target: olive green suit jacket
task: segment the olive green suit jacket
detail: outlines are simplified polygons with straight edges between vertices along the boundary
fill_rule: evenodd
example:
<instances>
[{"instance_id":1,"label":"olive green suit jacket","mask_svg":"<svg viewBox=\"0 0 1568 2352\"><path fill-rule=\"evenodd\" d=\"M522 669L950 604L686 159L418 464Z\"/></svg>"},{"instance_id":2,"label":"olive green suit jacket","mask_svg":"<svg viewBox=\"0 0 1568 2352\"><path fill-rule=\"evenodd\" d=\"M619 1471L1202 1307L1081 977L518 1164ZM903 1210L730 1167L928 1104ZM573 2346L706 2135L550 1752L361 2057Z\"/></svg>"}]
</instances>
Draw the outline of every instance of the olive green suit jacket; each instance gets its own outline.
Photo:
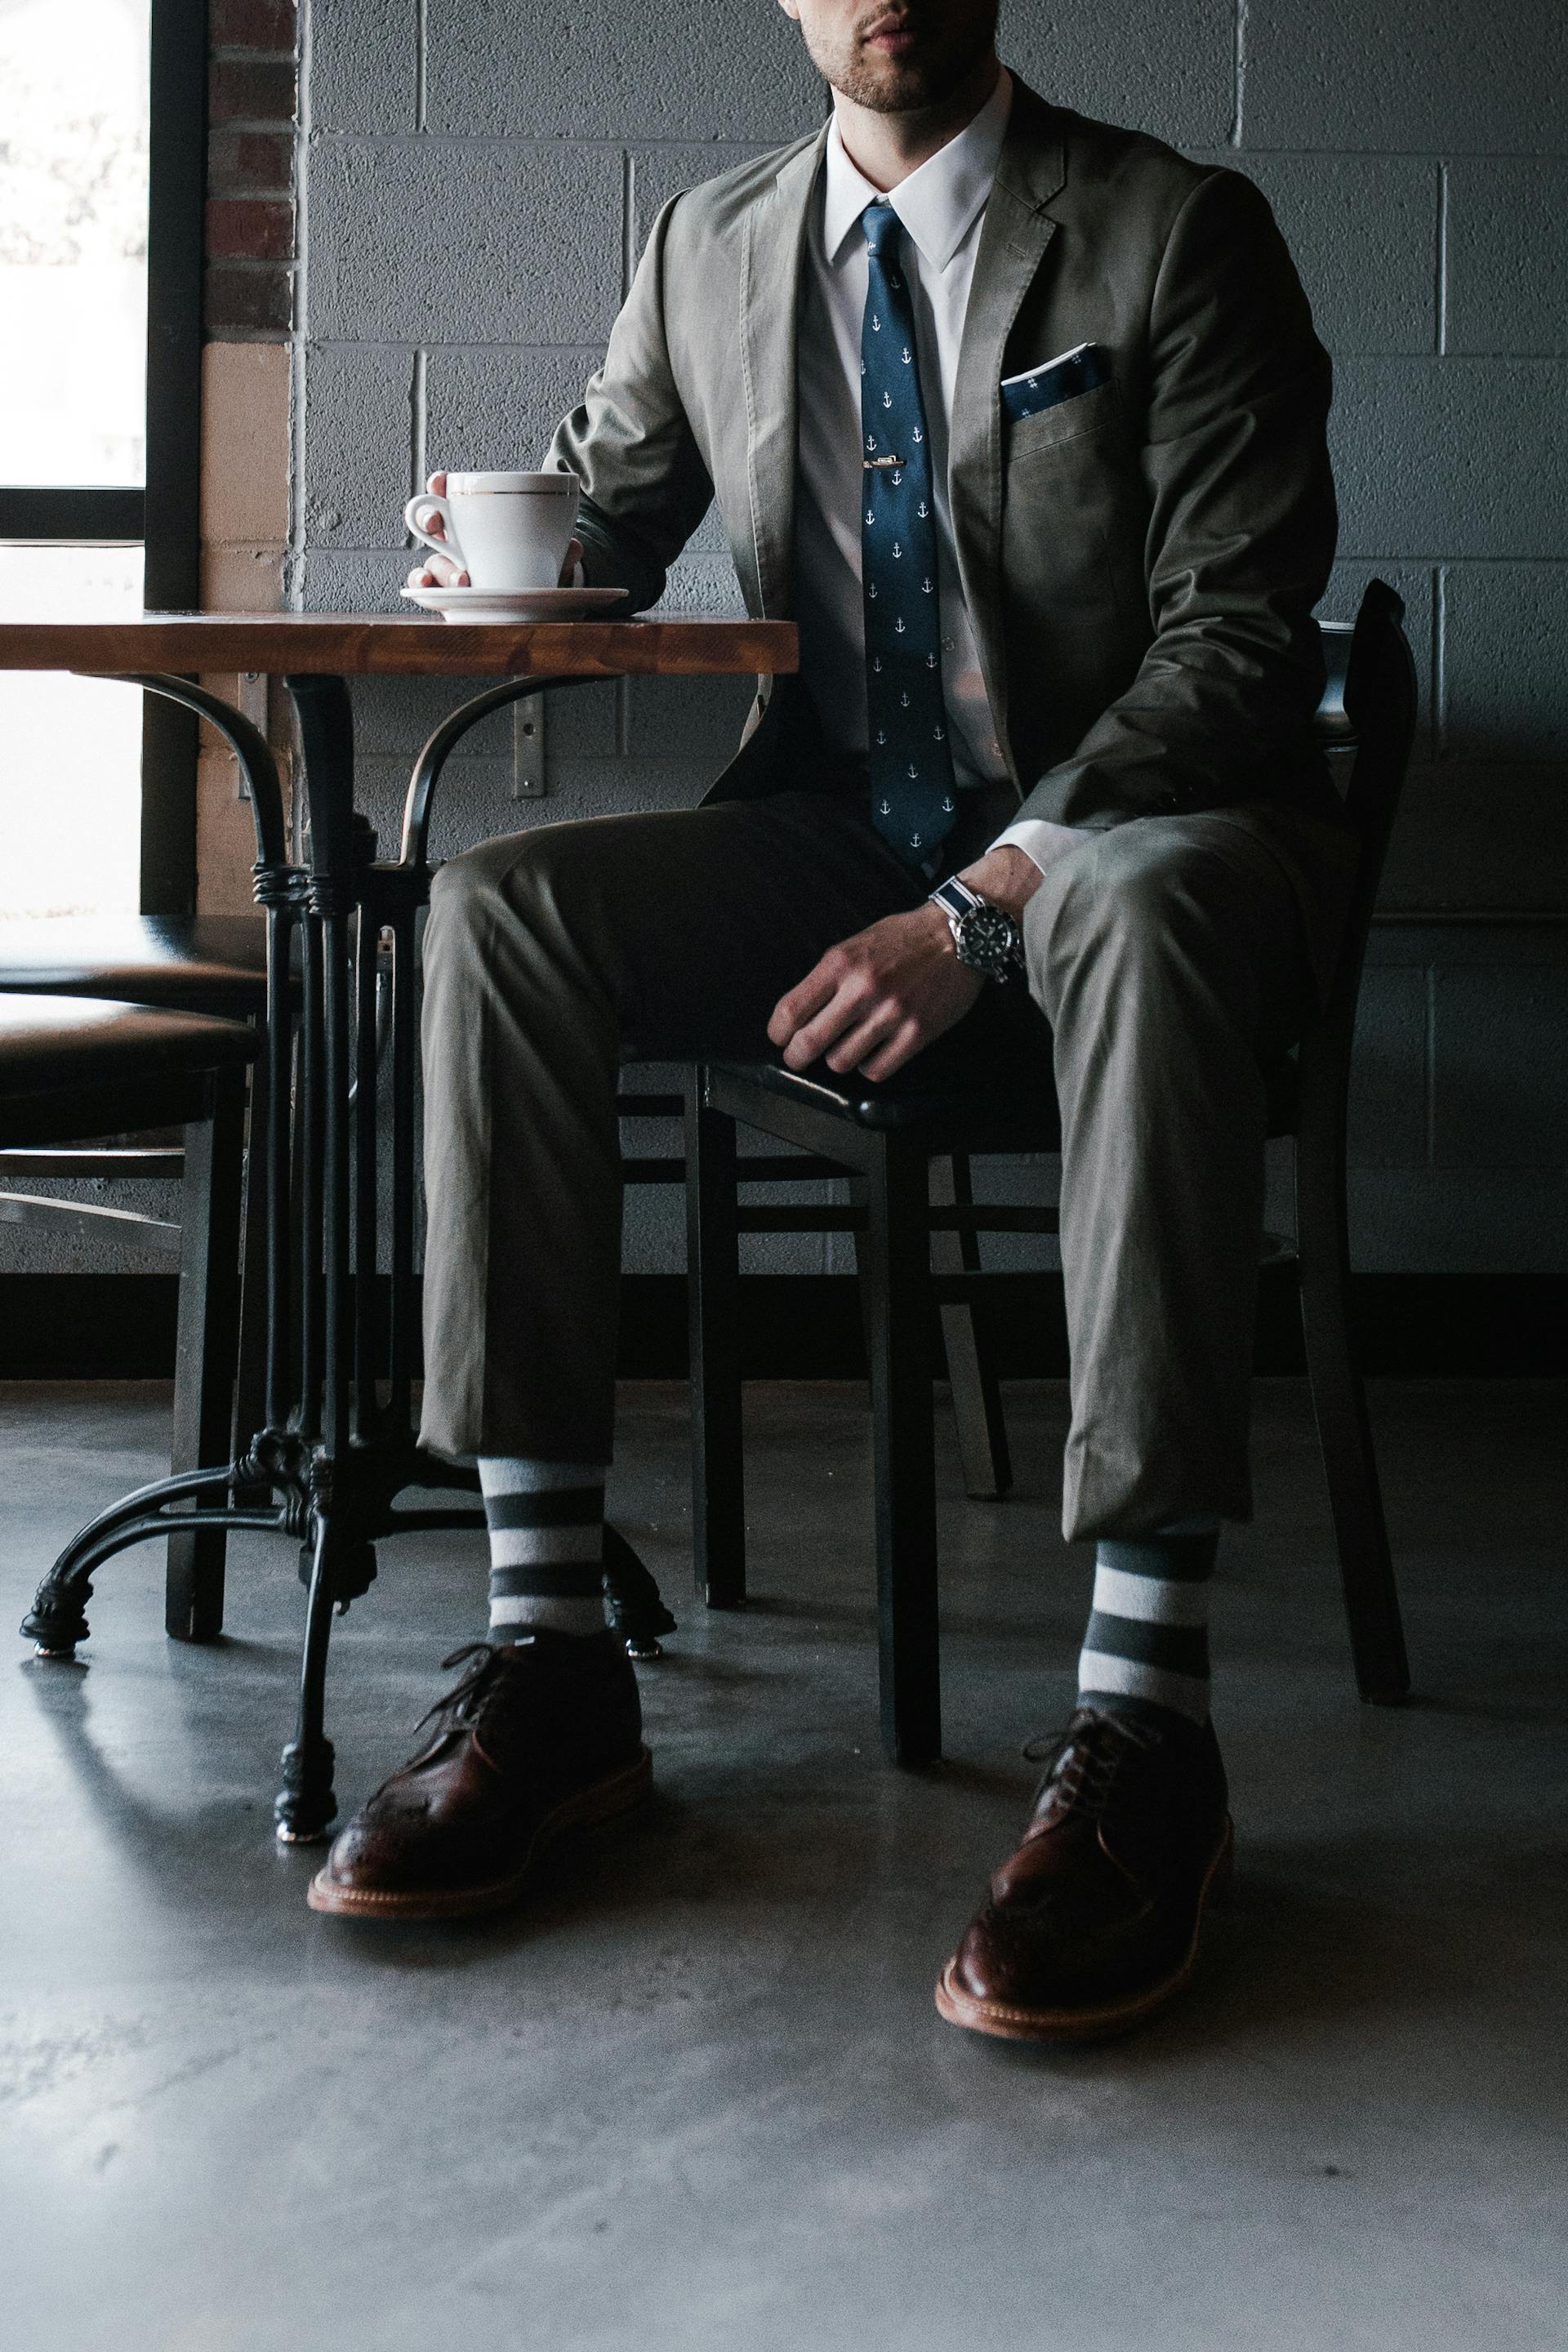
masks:
<instances>
[{"instance_id":1,"label":"olive green suit jacket","mask_svg":"<svg viewBox=\"0 0 1568 2352\"><path fill-rule=\"evenodd\" d=\"M1313 610L1324 591L1337 528L1325 434L1331 374L1292 264L1263 195L1239 173L1194 165L1157 142L1051 107L1020 82L984 223L960 356L951 428L950 485L955 545L996 731L1027 816L1104 828L1146 814L1270 801L1328 815L1336 804L1309 731L1323 677ZM796 467L796 348L810 208L822 168L826 131L681 194L660 211L601 370L555 437L550 459L581 474L586 578L627 586L637 610L658 601L668 568L716 499L749 613L790 617ZM714 791L731 797L796 782L816 723L800 686L763 681L745 744ZM1085 341L1103 347L1110 374L1096 388L1020 422L1005 416L998 383Z\"/></svg>"}]
</instances>

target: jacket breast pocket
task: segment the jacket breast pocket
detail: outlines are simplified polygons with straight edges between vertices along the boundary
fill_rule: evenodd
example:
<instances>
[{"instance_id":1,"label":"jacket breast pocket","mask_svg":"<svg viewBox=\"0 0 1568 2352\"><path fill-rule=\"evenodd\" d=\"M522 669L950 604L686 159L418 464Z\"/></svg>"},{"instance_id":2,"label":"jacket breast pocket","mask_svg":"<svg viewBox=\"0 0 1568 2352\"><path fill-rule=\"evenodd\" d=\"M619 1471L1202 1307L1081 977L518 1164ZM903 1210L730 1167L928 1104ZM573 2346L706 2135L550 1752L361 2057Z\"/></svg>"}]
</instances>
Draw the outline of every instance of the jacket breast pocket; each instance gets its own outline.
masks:
<instances>
[{"instance_id":1,"label":"jacket breast pocket","mask_svg":"<svg viewBox=\"0 0 1568 2352\"><path fill-rule=\"evenodd\" d=\"M1041 412L1005 425L1005 457L1008 467L1020 462L1036 453L1120 425L1121 421L1114 380L1109 380Z\"/></svg>"}]
</instances>

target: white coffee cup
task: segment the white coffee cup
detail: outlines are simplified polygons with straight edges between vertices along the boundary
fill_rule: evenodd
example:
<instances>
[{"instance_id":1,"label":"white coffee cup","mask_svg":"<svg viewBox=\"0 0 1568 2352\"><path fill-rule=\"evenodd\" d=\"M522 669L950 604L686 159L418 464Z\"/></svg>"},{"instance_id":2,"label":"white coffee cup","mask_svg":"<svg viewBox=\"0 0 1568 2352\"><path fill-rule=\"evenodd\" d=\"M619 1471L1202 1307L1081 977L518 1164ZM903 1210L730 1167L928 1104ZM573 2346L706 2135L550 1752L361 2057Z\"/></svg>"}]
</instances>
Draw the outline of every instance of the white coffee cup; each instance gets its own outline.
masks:
<instances>
[{"instance_id":1,"label":"white coffee cup","mask_svg":"<svg viewBox=\"0 0 1568 2352\"><path fill-rule=\"evenodd\" d=\"M423 493L408 500L404 512L406 527L419 540L464 568L474 589L512 593L556 588L574 530L581 490L580 478L571 471L448 472L446 496ZM446 538L433 537L427 524L438 513L446 527Z\"/></svg>"}]
</instances>

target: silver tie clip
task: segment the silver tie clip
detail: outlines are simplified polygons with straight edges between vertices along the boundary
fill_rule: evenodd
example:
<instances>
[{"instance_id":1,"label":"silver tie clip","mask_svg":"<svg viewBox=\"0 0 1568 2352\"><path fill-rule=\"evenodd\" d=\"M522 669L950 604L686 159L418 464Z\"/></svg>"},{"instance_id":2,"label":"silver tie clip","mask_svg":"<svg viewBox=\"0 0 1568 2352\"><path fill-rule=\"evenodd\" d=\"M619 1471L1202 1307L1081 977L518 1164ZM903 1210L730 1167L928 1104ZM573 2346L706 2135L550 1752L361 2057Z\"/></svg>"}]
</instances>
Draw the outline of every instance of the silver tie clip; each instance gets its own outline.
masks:
<instances>
[{"instance_id":1,"label":"silver tie clip","mask_svg":"<svg viewBox=\"0 0 1568 2352\"><path fill-rule=\"evenodd\" d=\"M863 458L863 470L873 470L902 467L905 462L900 456L888 455L870 458Z\"/></svg>"}]
</instances>

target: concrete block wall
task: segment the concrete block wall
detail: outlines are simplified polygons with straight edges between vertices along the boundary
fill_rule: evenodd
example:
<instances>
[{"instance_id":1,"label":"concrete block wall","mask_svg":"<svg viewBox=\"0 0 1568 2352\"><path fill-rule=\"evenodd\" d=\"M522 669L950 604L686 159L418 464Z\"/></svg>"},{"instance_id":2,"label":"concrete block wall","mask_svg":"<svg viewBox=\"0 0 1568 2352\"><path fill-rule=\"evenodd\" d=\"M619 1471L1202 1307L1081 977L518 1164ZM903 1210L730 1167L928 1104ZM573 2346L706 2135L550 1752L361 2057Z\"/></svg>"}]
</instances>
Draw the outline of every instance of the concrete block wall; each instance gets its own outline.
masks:
<instances>
[{"instance_id":1,"label":"concrete block wall","mask_svg":"<svg viewBox=\"0 0 1568 2352\"><path fill-rule=\"evenodd\" d=\"M1003 53L1037 89L1254 175L1279 213L1337 365L1334 445L1342 506L1342 559L1326 610L1343 616L1374 572L1404 593L1423 686L1420 743L1384 891L1387 908L1434 923L1389 928L1367 991L1355 1146L1358 1258L1392 1270L1563 1265L1562 1114L1546 1109L1568 911L1568 467L1561 425L1568 386L1568 20L1558 0L1518 0L1503 17L1472 0L1003 0ZM295 348L289 593L310 607L392 607L408 559L399 508L430 464L530 462L595 362L655 209L668 194L819 121L824 96L794 26L762 0L306 0L300 137L301 250ZM439 845L574 814L690 803L735 739L744 687L595 688L563 701L549 725L547 800L518 803L510 730L496 720L452 772ZM451 692L404 683L358 697L368 802L389 829L414 750ZM734 593L711 521L677 568L671 604L722 611ZM643 1201L628 1263L679 1264L674 1204Z\"/></svg>"}]
</instances>

